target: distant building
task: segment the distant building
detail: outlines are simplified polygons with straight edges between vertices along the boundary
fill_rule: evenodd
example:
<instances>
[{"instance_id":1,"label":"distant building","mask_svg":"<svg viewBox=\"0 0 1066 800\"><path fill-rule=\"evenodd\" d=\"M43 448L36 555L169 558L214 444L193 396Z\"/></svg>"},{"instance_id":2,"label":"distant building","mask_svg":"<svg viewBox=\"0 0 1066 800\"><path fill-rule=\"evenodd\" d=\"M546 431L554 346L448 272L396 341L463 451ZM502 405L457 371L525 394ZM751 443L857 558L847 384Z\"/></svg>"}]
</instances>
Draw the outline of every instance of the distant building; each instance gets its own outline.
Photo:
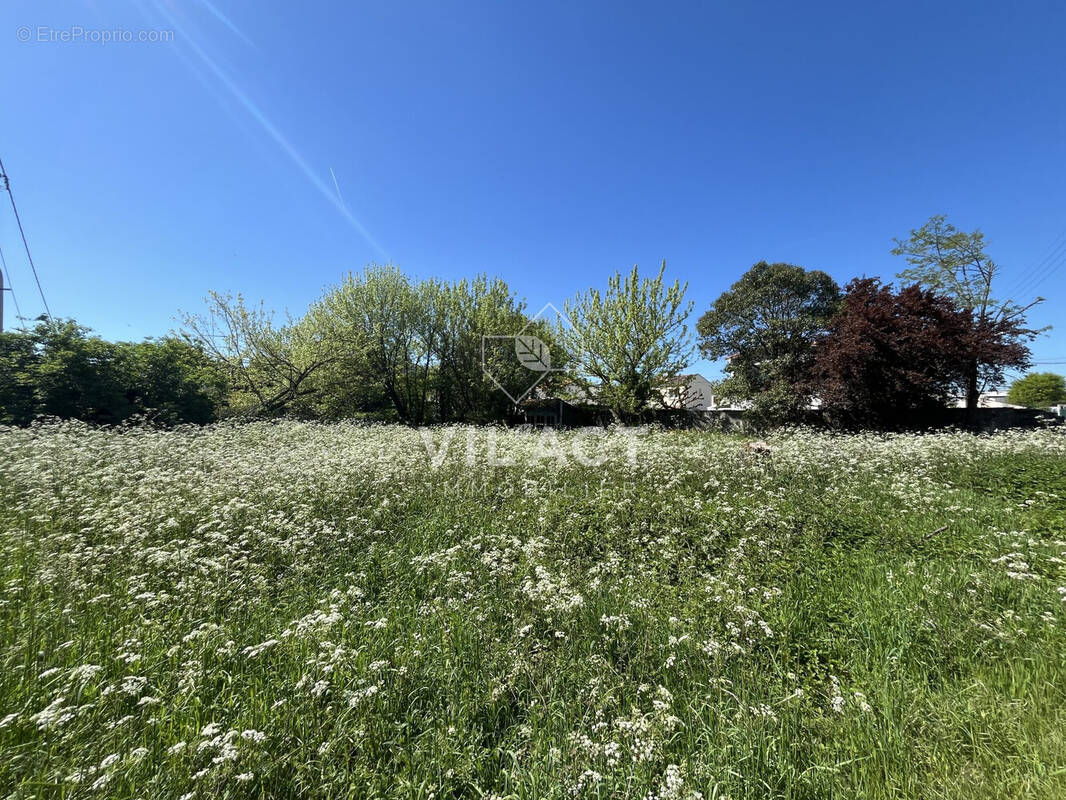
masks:
<instances>
[{"instance_id":1,"label":"distant building","mask_svg":"<svg viewBox=\"0 0 1066 800\"><path fill-rule=\"evenodd\" d=\"M716 409L713 386L709 380L698 374L687 374L678 376L660 387L663 406L667 408L694 410L704 411Z\"/></svg>"},{"instance_id":2,"label":"distant building","mask_svg":"<svg viewBox=\"0 0 1066 800\"><path fill-rule=\"evenodd\" d=\"M981 392L977 403L979 408L1024 408L1024 406L1010 404L1007 399L1007 392L1003 391ZM950 406L957 408L966 408L966 396L956 396Z\"/></svg>"}]
</instances>

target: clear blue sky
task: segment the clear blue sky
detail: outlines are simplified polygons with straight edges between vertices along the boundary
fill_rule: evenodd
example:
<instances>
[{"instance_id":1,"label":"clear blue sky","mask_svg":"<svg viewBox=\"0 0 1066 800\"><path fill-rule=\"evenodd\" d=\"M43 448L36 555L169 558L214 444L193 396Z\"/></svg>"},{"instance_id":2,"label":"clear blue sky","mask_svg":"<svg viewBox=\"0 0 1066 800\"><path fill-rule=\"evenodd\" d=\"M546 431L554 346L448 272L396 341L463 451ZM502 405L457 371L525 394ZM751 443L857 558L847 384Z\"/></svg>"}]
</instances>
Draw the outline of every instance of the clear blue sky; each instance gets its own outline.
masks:
<instances>
[{"instance_id":1,"label":"clear blue sky","mask_svg":"<svg viewBox=\"0 0 1066 800\"><path fill-rule=\"evenodd\" d=\"M889 253L893 239L940 212L964 229L982 227L1009 289L1051 253L1040 292L1050 299L1031 321L1055 323L1066 300L1066 252L1053 250L1066 232L1066 6L1061 3L850 3L267 2L256 0L6 0L0 13L3 127L0 146L50 306L113 339L166 334L179 309L198 309L207 289L232 290L297 313L347 270L390 259L412 274L450 278L486 271L501 275L534 307L560 301L636 263L651 270L665 257L669 275L689 282L696 316L755 260L780 260L826 270L842 282L857 274L892 276L903 264ZM0 205L0 238L25 315L41 312L8 207ZM173 42L37 41L78 30L173 30ZM1066 360L1066 331L1055 331L1035 345L1037 360ZM337 201L331 167L346 204Z\"/></svg>"}]
</instances>

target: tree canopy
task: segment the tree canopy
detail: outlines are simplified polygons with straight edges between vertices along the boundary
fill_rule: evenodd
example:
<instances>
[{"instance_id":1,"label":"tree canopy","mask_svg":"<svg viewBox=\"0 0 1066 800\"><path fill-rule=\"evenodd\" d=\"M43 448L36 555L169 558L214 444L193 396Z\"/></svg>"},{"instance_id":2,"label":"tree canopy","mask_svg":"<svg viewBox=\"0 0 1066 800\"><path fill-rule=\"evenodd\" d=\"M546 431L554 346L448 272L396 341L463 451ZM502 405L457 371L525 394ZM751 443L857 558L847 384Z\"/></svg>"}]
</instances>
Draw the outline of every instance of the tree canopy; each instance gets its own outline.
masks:
<instances>
[{"instance_id":1,"label":"tree canopy","mask_svg":"<svg viewBox=\"0 0 1066 800\"><path fill-rule=\"evenodd\" d=\"M907 422L917 413L945 407L963 378L970 348L971 313L957 307L951 299L913 284L897 291L873 278L854 279L847 285L840 312L834 318L826 335L819 341L809 384L819 394L825 411L833 420L848 425L894 426Z\"/></svg>"},{"instance_id":2,"label":"tree canopy","mask_svg":"<svg viewBox=\"0 0 1066 800\"><path fill-rule=\"evenodd\" d=\"M769 263L762 261L754 265L702 315L697 324L701 353L711 359L726 358L728 376L718 387L719 394L728 399L751 402L754 417L767 423L797 420L810 399L809 389L803 381L813 361L813 343L826 329L839 304L840 290L835 281L824 272L785 263Z\"/></svg>"},{"instance_id":3,"label":"tree canopy","mask_svg":"<svg viewBox=\"0 0 1066 800\"><path fill-rule=\"evenodd\" d=\"M1060 375L1049 372L1031 373L1014 381L1011 385L1008 392L1008 403L1034 408L1049 408L1053 406L1066 403L1066 378Z\"/></svg>"},{"instance_id":4,"label":"tree canopy","mask_svg":"<svg viewBox=\"0 0 1066 800\"><path fill-rule=\"evenodd\" d=\"M986 253L983 233L979 229L969 233L959 230L942 215L934 215L921 227L911 231L908 240L896 239L892 254L904 257L911 266L899 272L899 279L950 296L963 309L971 312L974 348L968 359L964 387L968 410L976 409L981 388L1002 383L1005 367L1026 366L1029 351L1026 345L1039 332L1024 327L1025 313L1043 299L1039 298L1024 306L1009 298L996 298L996 279L1001 269Z\"/></svg>"},{"instance_id":5,"label":"tree canopy","mask_svg":"<svg viewBox=\"0 0 1066 800\"><path fill-rule=\"evenodd\" d=\"M371 265L361 273L351 274L316 303L309 315L315 329L333 346L337 361L321 381L320 395L341 408L359 404L357 394L372 393L383 399L397 419L414 424L442 421L481 421L505 416L511 402L500 386L517 398L524 390L530 374L510 352L484 345L525 331L549 342L552 334L545 322L529 320L524 307L502 279L479 276L450 283L434 280L414 281L392 265Z\"/></svg>"},{"instance_id":6,"label":"tree canopy","mask_svg":"<svg viewBox=\"0 0 1066 800\"><path fill-rule=\"evenodd\" d=\"M640 415L653 400L661 400L661 388L677 377L688 365L693 351L685 321L693 306L684 299L688 284L667 284L664 276L667 264L664 260L654 278L641 278L637 265L627 275L617 272L609 279L606 292L591 289L566 304L566 314L572 326L560 332L563 349L574 361L576 377L587 386L595 383L595 398L609 408L616 419L631 419Z\"/></svg>"},{"instance_id":7,"label":"tree canopy","mask_svg":"<svg viewBox=\"0 0 1066 800\"><path fill-rule=\"evenodd\" d=\"M175 337L137 342L107 342L71 320L39 321L31 330L0 333L0 424L26 425L41 415L75 419L104 424L116 424L138 415L162 424L205 423L215 419L226 398L226 381L217 366L201 348Z\"/></svg>"},{"instance_id":8,"label":"tree canopy","mask_svg":"<svg viewBox=\"0 0 1066 800\"><path fill-rule=\"evenodd\" d=\"M296 411L305 406L314 392L313 376L333 358L330 344L323 339L306 318L298 320L287 318L285 324L275 325L274 315L261 306L248 306L240 294L234 296L211 291L206 300L207 309L203 314L184 314L185 338L210 356L227 376L234 410L270 416L287 411Z\"/></svg>"},{"instance_id":9,"label":"tree canopy","mask_svg":"<svg viewBox=\"0 0 1066 800\"><path fill-rule=\"evenodd\" d=\"M185 314L182 334L137 343L105 341L70 320L42 320L34 329L0 335L0 423L26 424L42 414L111 424L142 414L163 423L206 422L227 415L334 419L356 417L412 424L514 420L524 397L592 400L591 420L608 410L617 422L648 419L653 409L685 403L685 371L695 353L688 328L687 284L665 280L666 261L652 277L642 276L638 267L611 275L604 291L592 288L565 304L565 323L533 316L504 280L483 274L455 281L413 278L392 264L372 264L332 285L302 316L278 315L237 295L211 292L201 313ZM706 358L726 360L726 378L717 384L717 398L745 403L755 425L811 421L810 410L820 398L831 415L850 424L888 425L899 415L944 403L952 393L964 393L972 407L979 382L999 383L1007 369L1029 368L1028 342L1038 333L1025 327L1025 308L992 297L997 266L986 256L981 232L960 233L942 217L934 217L892 251L907 258L909 286L895 292L875 278L853 279L843 300L837 283L826 273L786 263L758 262L715 301L696 323L699 350ZM1032 376L1015 391L1050 385L1046 379ZM1047 392L1024 401L1046 405Z\"/></svg>"}]
</instances>

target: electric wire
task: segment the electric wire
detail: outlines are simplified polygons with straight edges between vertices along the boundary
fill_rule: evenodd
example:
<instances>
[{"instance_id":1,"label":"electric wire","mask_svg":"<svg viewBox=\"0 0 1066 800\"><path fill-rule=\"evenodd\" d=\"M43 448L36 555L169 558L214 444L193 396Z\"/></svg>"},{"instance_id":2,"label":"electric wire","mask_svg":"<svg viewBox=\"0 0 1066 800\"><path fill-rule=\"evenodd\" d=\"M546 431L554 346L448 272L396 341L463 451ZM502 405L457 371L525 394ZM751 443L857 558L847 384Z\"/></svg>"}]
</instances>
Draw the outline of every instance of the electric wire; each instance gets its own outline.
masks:
<instances>
[{"instance_id":1,"label":"electric wire","mask_svg":"<svg viewBox=\"0 0 1066 800\"><path fill-rule=\"evenodd\" d=\"M1 247L0 250L0 267L3 271L5 276L5 288L10 292L15 309L16 315L16 319L21 323L23 319L21 311L10 275L10 271L7 265L6 260ZM4 301L0 296L0 304Z\"/></svg>"},{"instance_id":2,"label":"electric wire","mask_svg":"<svg viewBox=\"0 0 1066 800\"><path fill-rule=\"evenodd\" d=\"M10 184L10 179L0 158L0 174L4 183L4 187L7 191L27 257L49 322L54 321L43 290L36 267L33 260L28 243Z\"/></svg>"}]
</instances>

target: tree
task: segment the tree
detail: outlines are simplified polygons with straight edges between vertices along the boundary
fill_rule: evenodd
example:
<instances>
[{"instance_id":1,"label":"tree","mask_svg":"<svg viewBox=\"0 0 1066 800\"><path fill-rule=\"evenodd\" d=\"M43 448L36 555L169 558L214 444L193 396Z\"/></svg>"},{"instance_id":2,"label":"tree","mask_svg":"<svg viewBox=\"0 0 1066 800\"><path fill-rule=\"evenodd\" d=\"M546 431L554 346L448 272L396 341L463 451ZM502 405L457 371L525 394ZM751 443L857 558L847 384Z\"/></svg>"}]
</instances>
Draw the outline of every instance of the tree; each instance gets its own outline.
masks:
<instances>
[{"instance_id":1,"label":"tree","mask_svg":"<svg viewBox=\"0 0 1066 800\"><path fill-rule=\"evenodd\" d=\"M71 320L40 321L31 333L35 358L28 376L35 395L35 413L63 418L75 418L91 422L111 424L120 422L134 413L135 407L128 397L116 345L90 335L89 329Z\"/></svg>"},{"instance_id":2,"label":"tree","mask_svg":"<svg viewBox=\"0 0 1066 800\"><path fill-rule=\"evenodd\" d=\"M1031 373L1013 382L1008 393L1008 402L1015 405L1019 405L1035 408L1049 408L1053 406L1066 403L1066 380L1063 376L1049 372L1042 373Z\"/></svg>"},{"instance_id":3,"label":"tree","mask_svg":"<svg viewBox=\"0 0 1066 800\"><path fill-rule=\"evenodd\" d=\"M471 280L461 280L443 287L438 308L442 316L438 341L438 369L436 388L439 419L443 421L485 421L503 417L509 412L510 398L524 394L534 374L515 357L515 340L506 336L522 333L539 339L551 348L553 333L545 320L531 321L525 312L525 304L516 298L503 280L480 275ZM555 372L537 385L547 389ZM565 365L557 358L554 367L560 368ZM485 376L486 369L493 377Z\"/></svg>"},{"instance_id":4,"label":"tree","mask_svg":"<svg viewBox=\"0 0 1066 800\"><path fill-rule=\"evenodd\" d=\"M571 359L578 380L588 386L595 382L596 398L610 409L616 420L635 419L656 399L661 400L660 387L676 379L688 364L692 353L685 321L693 305L683 302L688 283L667 285L664 278L666 264L664 260L655 278L640 278L637 265L627 276L617 273L609 279L606 294L592 289L566 304L565 311L573 327L559 332L561 345Z\"/></svg>"},{"instance_id":5,"label":"tree","mask_svg":"<svg viewBox=\"0 0 1066 800\"><path fill-rule=\"evenodd\" d=\"M227 388L224 374L217 363L211 360L201 347L176 337L167 337L160 339L118 344L125 376L126 396L137 411L158 422L170 425L182 423L206 424L216 419L220 410L225 406Z\"/></svg>"},{"instance_id":6,"label":"tree","mask_svg":"<svg viewBox=\"0 0 1066 800\"><path fill-rule=\"evenodd\" d=\"M372 265L359 274L349 273L339 285L330 291L316 304L310 315L336 354L350 366L361 365L366 369L348 378L376 384L401 421L417 425L427 421L430 405L434 363L439 334L439 320L435 311L441 287L434 281L415 284L394 265Z\"/></svg>"},{"instance_id":7,"label":"tree","mask_svg":"<svg viewBox=\"0 0 1066 800\"><path fill-rule=\"evenodd\" d=\"M181 339L169 338L139 342L106 342L72 320L40 321L31 331L0 334L0 423L25 425L40 415L79 419L96 423L115 424L140 414L162 424L205 423L214 420L224 400L225 386L219 371L203 351Z\"/></svg>"},{"instance_id":8,"label":"tree","mask_svg":"<svg viewBox=\"0 0 1066 800\"><path fill-rule=\"evenodd\" d=\"M334 358L328 344L310 319L294 320L289 317L284 325L274 326L273 316L261 306L248 308L240 294L233 296L211 292L206 299L207 313L183 315L185 340L199 348L223 370L231 392L231 404L235 410L247 413L273 415L299 410L310 402L315 389L312 377Z\"/></svg>"},{"instance_id":9,"label":"tree","mask_svg":"<svg viewBox=\"0 0 1066 800\"><path fill-rule=\"evenodd\" d=\"M1000 269L986 254L983 234L979 229L969 233L957 230L943 215L933 215L920 229L912 230L907 241L896 239L892 254L904 256L911 266L898 274L899 279L948 295L963 309L972 312L974 350L969 354L963 387L970 416L976 408L982 388L1002 383L1005 368L1027 362L1029 352L1025 343L1032 340L1040 331L1025 328L1025 313L1044 298L1023 306L1010 299L998 299L994 297L995 281Z\"/></svg>"},{"instance_id":10,"label":"tree","mask_svg":"<svg viewBox=\"0 0 1066 800\"><path fill-rule=\"evenodd\" d=\"M0 336L0 425L28 425L38 412L38 402L35 390L35 370L38 360L35 337L25 332L2 332Z\"/></svg>"},{"instance_id":11,"label":"tree","mask_svg":"<svg viewBox=\"0 0 1066 800\"><path fill-rule=\"evenodd\" d=\"M520 303L503 280L482 275L452 283L433 280L414 281L392 265L371 265L358 275L350 274L317 303L310 313L338 356L323 392L335 408L361 407L373 413L381 411L380 403L371 409L364 401L383 398L395 417L412 425L435 421L484 421L506 415L509 399L482 370L482 358L490 359L492 376L516 396L522 389L515 389L531 375L514 357L512 339L509 361L493 350L483 350L484 337L505 337L526 329L547 341L550 334L543 323L531 324Z\"/></svg>"},{"instance_id":12,"label":"tree","mask_svg":"<svg viewBox=\"0 0 1066 800\"><path fill-rule=\"evenodd\" d=\"M835 317L827 334L818 342L811 384L830 417L855 426L892 426L916 413L945 406L963 370L968 320L950 299L913 285L895 293L874 277L853 280L847 286L840 313Z\"/></svg>"},{"instance_id":13,"label":"tree","mask_svg":"<svg viewBox=\"0 0 1066 800\"><path fill-rule=\"evenodd\" d=\"M912 285L895 292L874 277L853 280L847 286L840 313L835 317L827 334L818 342L809 386L821 397L824 410L831 420L851 426L891 427L907 423L917 415L944 407L964 376L971 349L972 312L958 308L949 297Z\"/></svg>"},{"instance_id":14,"label":"tree","mask_svg":"<svg viewBox=\"0 0 1066 800\"><path fill-rule=\"evenodd\" d=\"M752 266L730 289L719 297L697 323L701 352L710 359L726 358L728 377L718 385L718 392L722 397L752 402L752 416L756 422L773 423L793 421L800 418L810 399L804 380L813 362L813 343L826 329L839 304L840 292L838 285L827 273L784 263L769 263L762 261Z\"/></svg>"}]
</instances>

